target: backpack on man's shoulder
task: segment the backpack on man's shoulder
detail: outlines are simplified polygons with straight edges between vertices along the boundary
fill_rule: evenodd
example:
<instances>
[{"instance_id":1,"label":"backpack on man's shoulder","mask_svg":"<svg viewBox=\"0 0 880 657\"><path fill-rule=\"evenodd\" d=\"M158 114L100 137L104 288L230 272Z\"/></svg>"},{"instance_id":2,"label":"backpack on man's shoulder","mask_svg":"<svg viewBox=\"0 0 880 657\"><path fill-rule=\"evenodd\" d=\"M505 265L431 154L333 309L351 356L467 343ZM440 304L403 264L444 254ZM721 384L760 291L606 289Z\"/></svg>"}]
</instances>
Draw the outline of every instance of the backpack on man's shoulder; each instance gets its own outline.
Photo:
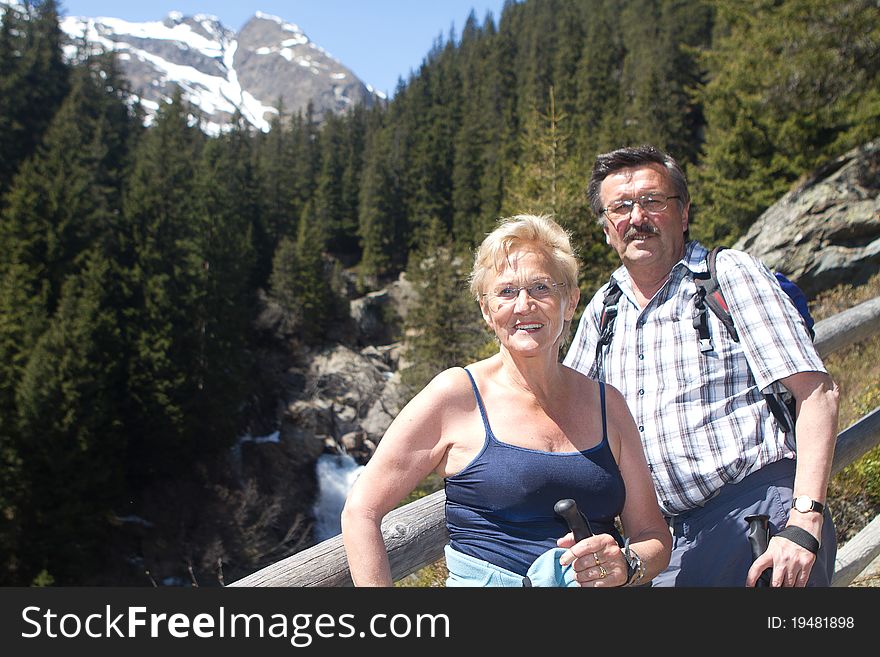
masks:
<instances>
[{"instance_id":1,"label":"backpack on man's shoulder","mask_svg":"<svg viewBox=\"0 0 880 657\"><path fill-rule=\"evenodd\" d=\"M710 250L706 258L707 271L694 277L698 295L696 306L698 311L695 315L693 324L698 333L701 353L706 353L715 349L710 336L706 309L711 309L725 327L733 340L738 342L739 338L727 303L717 279L716 261L717 253L727 247L719 246ZM603 348L611 343L614 332L614 323L617 313L617 307L622 291L616 281L611 277L603 299L603 306L600 317L599 336L596 348L596 364L600 371L603 357ZM781 273L774 272L775 278L804 319L810 338L814 339L814 321L810 313L805 295L800 288ZM794 408L794 401L791 396L780 393L764 394L770 409L785 433L793 432Z\"/></svg>"},{"instance_id":2,"label":"backpack on man's shoulder","mask_svg":"<svg viewBox=\"0 0 880 657\"><path fill-rule=\"evenodd\" d=\"M695 276L695 283L703 301L721 321L734 341L739 340L729 309L718 282L716 264L717 254L727 247L719 246L710 250L706 258L707 270L705 274ZM811 339L815 339L814 321L809 310L806 296L798 286L779 271L773 273L781 288L785 291L791 302L802 316ZM701 351L712 350L703 347L702 341L704 332L702 326L698 326L698 318L694 319L694 327L701 333ZM708 325L704 331L708 331ZM704 317L703 312L699 315Z\"/></svg>"}]
</instances>

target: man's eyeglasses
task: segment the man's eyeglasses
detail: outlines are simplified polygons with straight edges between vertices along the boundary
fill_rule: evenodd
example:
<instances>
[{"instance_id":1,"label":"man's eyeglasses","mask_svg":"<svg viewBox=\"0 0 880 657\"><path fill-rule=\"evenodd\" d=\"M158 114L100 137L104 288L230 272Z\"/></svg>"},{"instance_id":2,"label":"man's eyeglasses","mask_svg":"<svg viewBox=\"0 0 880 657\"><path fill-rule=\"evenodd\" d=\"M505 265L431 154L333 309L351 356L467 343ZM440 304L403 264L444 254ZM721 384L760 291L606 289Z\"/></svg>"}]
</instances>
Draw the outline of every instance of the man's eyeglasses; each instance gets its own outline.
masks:
<instances>
[{"instance_id":1,"label":"man's eyeglasses","mask_svg":"<svg viewBox=\"0 0 880 657\"><path fill-rule=\"evenodd\" d=\"M557 293L558 288L565 286L565 283L557 283L549 279L541 279L534 282L527 286L519 286L507 285L501 286L490 292L483 294L483 296L489 299L493 304L493 311L497 309L513 302L519 297L521 291L525 290L530 298L537 300L545 300L551 297Z\"/></svg>"},{"instance_id":2,"label":"man's eyeglasses","mask_svg":"<svg viewBox=\"0 0 880 657\"><path fill-rule=\"evenodd\" d=\"M632 199L623 199L614 201L601 210L605 214L614 221L623 219L630 216L635 205L638 204L644 212L651 213L657 213L665 210L668 206L669 200L681 198L677 195L668 196L663 194L648 194Z\"/></svg>"}]
</instances>

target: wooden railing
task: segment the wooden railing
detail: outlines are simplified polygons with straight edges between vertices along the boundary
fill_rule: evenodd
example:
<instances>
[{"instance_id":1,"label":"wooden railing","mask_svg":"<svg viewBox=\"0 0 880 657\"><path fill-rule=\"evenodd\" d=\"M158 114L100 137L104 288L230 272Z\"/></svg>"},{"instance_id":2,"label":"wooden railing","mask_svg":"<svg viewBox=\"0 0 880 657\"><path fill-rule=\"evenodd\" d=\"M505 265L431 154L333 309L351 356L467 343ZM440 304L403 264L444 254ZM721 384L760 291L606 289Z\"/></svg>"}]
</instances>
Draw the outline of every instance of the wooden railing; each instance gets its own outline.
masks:
<instances>
[{"instance_id":1,"label":"wooden railing","mask_svg":"<svg viewBox=\"0 0 880 657\"><path fill-rule=\"evenodd\" d=\"M445 493L441 490L388 513L382 524L382 531L390 561L392 577L396 581L442 558L447 536L444 511ZM341 536L338 535L229 584L238 587L279 587L322 586L339 587L352 585ZM880 332L880 296L817 323L815 342L818 352L824 357L833 352ZM856 536L838 549L833 586L848 586L880 553L880 515ZM832 470L832 477L880 443L880 406L838 435Z\"/></svg>"}]
</instances>

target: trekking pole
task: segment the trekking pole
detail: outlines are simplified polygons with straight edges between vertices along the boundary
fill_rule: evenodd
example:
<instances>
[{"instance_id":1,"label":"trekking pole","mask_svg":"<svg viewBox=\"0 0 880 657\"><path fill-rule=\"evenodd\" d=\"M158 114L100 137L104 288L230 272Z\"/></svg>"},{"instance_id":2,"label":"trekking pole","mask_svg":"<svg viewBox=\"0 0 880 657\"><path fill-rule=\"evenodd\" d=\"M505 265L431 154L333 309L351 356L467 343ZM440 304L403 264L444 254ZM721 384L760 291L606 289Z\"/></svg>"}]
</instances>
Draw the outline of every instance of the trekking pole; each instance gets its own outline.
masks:
<instances>
[{"instance_id":1,"label":"trekking pole","mask_svg":"<svg viewBox=\"0 0 880 657\"><path fill-rule=\"evenodd\" d=\"M750 543L751 547L753 561L767 550L769 539L769 516L764 514L758 514L744 517L749 526L748 539ZM771 587L772 568L766 568L756 581L755 587Z\"/></svg>"},{"instance_id":2,"label":"trekking pole","mask_svg":"<svg viewBox=\"0 0 880 657\"><path fill-rule=\"evenodd\" d=\"M576 502L572 499L561 499L554 506L554 512L564 518L573 534L576 542L593 535L589 522L585 516L579 512Z\"/></svg>"}]
</instances>

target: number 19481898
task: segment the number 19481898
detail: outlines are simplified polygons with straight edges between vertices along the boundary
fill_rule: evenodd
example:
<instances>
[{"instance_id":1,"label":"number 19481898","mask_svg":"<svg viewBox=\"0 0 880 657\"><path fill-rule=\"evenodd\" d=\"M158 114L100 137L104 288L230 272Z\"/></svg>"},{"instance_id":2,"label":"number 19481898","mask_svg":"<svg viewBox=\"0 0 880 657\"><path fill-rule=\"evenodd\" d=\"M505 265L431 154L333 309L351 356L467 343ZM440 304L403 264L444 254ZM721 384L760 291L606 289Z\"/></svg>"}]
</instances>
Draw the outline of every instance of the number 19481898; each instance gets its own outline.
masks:
<instances>
[{"instance_id":1,"label":"number 19481898","mask_svg":"<svg viewBox=\"0 0 880 657\"><path fill-rule=\"evenodd\" d=\"M853 616L793 616L789 617L769 616L767 619L767 629L853 629L855 625Z\"/></svg>"}]
</instances>

